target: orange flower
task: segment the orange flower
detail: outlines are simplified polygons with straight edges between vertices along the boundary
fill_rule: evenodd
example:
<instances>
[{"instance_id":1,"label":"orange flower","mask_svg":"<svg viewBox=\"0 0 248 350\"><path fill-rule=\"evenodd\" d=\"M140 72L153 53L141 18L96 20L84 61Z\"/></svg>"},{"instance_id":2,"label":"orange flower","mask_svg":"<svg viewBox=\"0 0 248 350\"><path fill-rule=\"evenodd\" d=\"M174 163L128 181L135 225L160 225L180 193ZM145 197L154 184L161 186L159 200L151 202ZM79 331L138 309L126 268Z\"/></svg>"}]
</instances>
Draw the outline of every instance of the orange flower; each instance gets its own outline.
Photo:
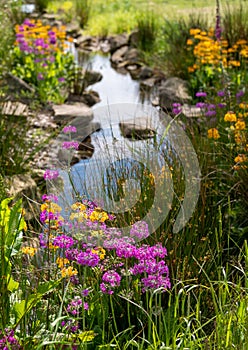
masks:
<instances>
[{"instance_id":1,"label":"orange flower","mask_svg":"<svg viewBox=\"0 0 248 350\"><path fill-rule=\"evenodd\" d=\"M237 120L236 114L234 112L230 111L229 112L225 114L224 119L224 121L229 122L236 122Z\"/></svg>"},{"instance_id":2,"label":"orange flower","mask_svg":"<svg viewBox=\"0 0 248 350\"><path fill-rule=\"evenodd\" d=\"M212 128L208 130L208 138L212 139L211 138L216 140L216 139L220 138L220 136L218 131L216 128Z\"/></svg>"},{"instance_id":3,"label":"orange flower","mask_svg":"<svg viewBox=\"0 0 248 350\"><path fill-rule=\"evenodd\" d=\"M246 126L245 122L240 120L238 120L235 124L236 131L237 130L244 130Z\"/></svg>"}]
</instances>

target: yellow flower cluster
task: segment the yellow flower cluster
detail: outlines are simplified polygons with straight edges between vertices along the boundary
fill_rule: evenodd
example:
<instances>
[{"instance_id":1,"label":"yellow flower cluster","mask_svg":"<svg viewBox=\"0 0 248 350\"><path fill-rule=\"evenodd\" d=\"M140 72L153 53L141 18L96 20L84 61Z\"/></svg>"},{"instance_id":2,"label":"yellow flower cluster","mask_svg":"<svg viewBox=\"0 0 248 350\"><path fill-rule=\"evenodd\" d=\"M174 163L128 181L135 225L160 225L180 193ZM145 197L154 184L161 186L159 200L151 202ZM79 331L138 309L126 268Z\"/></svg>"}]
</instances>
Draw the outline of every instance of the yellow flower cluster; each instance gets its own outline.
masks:
<instances>
[{"instance_id":1,"label":"yellow flower cluster","mask_svg":"<svg viewBox=\"0 0 248 350\"><path fill-rule=\"evenodd\" d=\"M210 139L214 139L216 140L220 138L220 136L218 130L216 128L212 128L208 130L208 138Z\"/></svg>"},{"instance_id":2,"label":"yellow flower cluster","mask_svg":"<svg viewBox=\"0 0 248 350\"><path fill-rule=\"evenodd\" d=\"M23 253L28 255L32 257L35 255L38 249L33 247L29 247L29 246L27 247L23 247L21 248L22 252Z\"/></svg>"},{"instance_id":3,"label":"yellow flower cluster","mask_svg":"<svg viewBox=\"0 0 248 350\"><path fill-rule=\"evenodd\" d=\"M61 274L63 278L70 277L71 277L78 274L78 273L77 269L75 269L71 266L67 267L66 269L66 267L62 268L61 273Z\"/></svg>"},{"instance_id":4,"label":"yellow flower cluster","mask_svg":"<svg viewBox=\"0 0 248 350\"><path fill-rule=\"evenodd\" d=\"M106 252L105 249L101 248L103 247L98 247L96 248L91 250L91 251L93 254L97 254L99 256L100 260L103 260L105 256Z\"/></svg>"},{"instance_id":5,"label":"yellow flower cluster","mask_svg":"<svg viewBox=\"0 0 248 350\"><path fill-rule=\"evenodd\" d=\"M43 39L45 44L47 44L47 49L43 46L37 46L37 49L44 51L42 52L49 51L51 54L51 50L55 52L59 52L63 53L67 45L64 41L68 41L70 42L74 40L70 37L66 38L66 27L62 25L59 27L55 26L51 27L50 25L44 25L40 19L36 20L30 18L29 23L15 26L15 30L16 34L22 35L26 42L30 43L38 39ZM50 45L49 36L49 32L53 32L56 37L56 43ZM15 44L18 45L17 41Z\"/></svg>"},{"instance_id":6,"label":"yellow flower cluster","mask_svg":"<svg viewBox=\"0 0 248 350\"><path fill-rule=\"evenodd\" d=\"M87 211L87 207L83 204L78 202L71 205L71 209L76 210L76 212L70 214L70 220L76 220L79 222L83 222L85 219L89 219L93 222L97 221L102 223L109 219L109 217L107 213L101 209L102 208L97 207L90 213L88 215Z\"/></svg>"},{"instance_id":7,"label":"yellow flower cluster","mask_svg":"<svg viewBox=\"0 0 248 350\"><path fill-rule=\"evenodd\" d=\"M234 112L230 111L229 112L225 114L224 119L224 121L229 122L236 122L237 120L236 114Z\"/></svg>"},{"instance_id":8,"label":"yellow flower cluster","mask_svg":"<svg viewBox=\"0 0 248 350\"><path fill-rule=\"evenodd\" d=\"M66 258L58 257L56 260L56 262L58 266L61 270L61 276L64 278L73 276L78 274L78 273L77 269L76 269L71 266L67 266L65 265L69 265L70 261Z\"/></svg>"},{"instance_id":9,"label":"yellow flower cluster","mask_svg":"<svg viewBox=\"0 0 248 350\"><path fill-rule=\"evenodd\" d=\"M215 67L219 67L220 63L224 68L240 67L242 61L245 61L248 57L248 42L245 40L239 40L231 47L229 47L229 43L225 40L216 40L214 36L214 29L210 27L208 33L200 30L201 29L190 29L190 35L193 37L187 40L187 45L193 48L193 52L196 59L196 63L192 66L188 67L188 71L191 73L194 72L198 69L203 65L210 65ZM235 59L238 55L239 60Z\"/></svg>"}]
</instances>

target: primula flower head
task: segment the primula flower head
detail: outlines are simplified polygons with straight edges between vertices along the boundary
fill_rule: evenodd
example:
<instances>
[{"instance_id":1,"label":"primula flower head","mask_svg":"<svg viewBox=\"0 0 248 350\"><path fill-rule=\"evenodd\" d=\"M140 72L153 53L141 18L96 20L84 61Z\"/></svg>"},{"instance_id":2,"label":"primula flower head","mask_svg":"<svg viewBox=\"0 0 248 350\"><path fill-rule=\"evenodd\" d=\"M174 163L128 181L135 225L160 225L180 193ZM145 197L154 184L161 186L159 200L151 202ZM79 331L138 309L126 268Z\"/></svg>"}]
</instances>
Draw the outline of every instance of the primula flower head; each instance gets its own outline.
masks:
<instances>
[{"instance_id":1,"label":"primula flower head","mask_svg":"<svg viewBox=\"0 0 248 350\"><path fill-rule=\"evenodd\" d=\"M58 178L59 174L58 170L53 170L47 169L44 174L44 179L47 180L52 180Z\"/></svg>"},{"instance_id":2,"label":"primula flower head","mask_svg":"<svg viewBox=\"0 0 248 350\"><path fill-rule=\"evenodd\" d=\"M200 91L196 93L196 97L206 97L207 95L207 93L202 91Z\"/></svg>"},{"instance_id":3,"label":"primula flower head","mask_svg":"<svg viewBox=\"0 0 248 350\"><path fill-rule=\"evenodd\" d=\"M208 130L208 138L211 139L211 138L216 140L220 138L220 136L218 130L216 128L212 128Z\"/></svg>"},{"instance_id":4,"label":"primula flower head","mask_svg":"<svg viewBox=\"0 0 248 350\"><path fill-rule=\"evenodd\" d=\"M225 122L236 122L237 120L236 114L234 112L230 111L229 112L225 114L224 119Z\"/></svg>"}]
</instances>

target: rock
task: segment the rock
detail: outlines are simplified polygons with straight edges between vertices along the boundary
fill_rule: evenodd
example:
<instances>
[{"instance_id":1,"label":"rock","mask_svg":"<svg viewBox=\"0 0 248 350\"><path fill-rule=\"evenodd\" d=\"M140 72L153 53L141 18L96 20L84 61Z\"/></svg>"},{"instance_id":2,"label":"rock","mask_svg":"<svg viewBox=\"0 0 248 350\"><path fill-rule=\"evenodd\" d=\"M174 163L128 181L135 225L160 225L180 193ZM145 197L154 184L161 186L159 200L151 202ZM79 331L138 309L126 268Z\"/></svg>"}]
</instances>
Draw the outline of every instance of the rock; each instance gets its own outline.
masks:
<instances>
[{"instance_id":1,"label":"rock","mask_svg":"<svg viewBox=\"0 0 248 350\"><path fill-rule=\"evenodd\" d=\"M67 102L81 102L85 104L90 107L100 102L100 98L98 92L91 90L89 91L84 91L82 95L69 94Z\"/></svg>"},{"instance_id":2,"label":"rock","mask_svg":"<svg viewBox=\"0 0 248 350\"><path fill-rule=\"evenodd\" d=\"M72 38L77 38L80 32L80 27L78 23L70 23L66 25L66 31L67 35L74 37Z\"/></svg>"},{"instance_id":3,"label":"rock","mask_svg":"<svg viewBox=\"0 0 248 350\"><path fill-rule=\"evenodd\" d=\"M150 77L152 78L146 79L140 82L140 88L146 90L148 90L152 88L156 83L157 79L154 77Z\"/></svg>"},{"instance_id":4,"label":"rock","mask_svg":"<svg viewBox=\"0 0 248 350\"><path fill-rule=\"evenodd\" d=\"M140 58L140 54L138 50L139 49L134 48L130 48L125 54L124 56L124 60L134 63L137 63L138 62Z\"/></svg>"},{"instance_id":5,"label":"rock","mask_svg":"<svg viewBox=\"0 0 248 350\"><path fill-rule=\"evenodd\" d=\"M138 30L134 30L134 31L130 33L128 41L128 45L132 47L138 47L139 41L139 34Z\"/></svg>"},{"instance_id":6,"label":"rock","mask_svg":"<svg viewBox=\"0 0 248 350\"><path fill-rule=\"evenodd\" d=\"M109 40L105 39L101 39L99 43L99 49L104 53L109 53L110 51L110 45Z\"/></svg>"},{"instance_id":7,"label":"rock","mask_svg":"<svg viewBox=\"0 0 248 350\"><path fill-rule=\"evenodd\" d=\"M84 83L84 87L86 87L90 85L92 85L100 81L102 78L103 77L101 73L91 70L85 70L85 72L83 74Z\"/></svg>"},{"instance_id":8,"label":"rock","mask_svg":"<svg viewBox=\"0 0 248 350\"><path fill-rule=\"evenodd\" d=\"M119 68L121 68L134 65L139 66L141 65L139 55L140 57L139 52L138 50L134 48L129 48L128 46L124 46L122 47L116 51L115 51L111 57L111 62L116 66Z\"/></svg>"},{"instance_id":9,"label":"rock","mask_svg":"<svg viewBox=\"0 0 248 350\"><path fill-rule=\"evenodd\" d=\"M72 135L74 141L79 142L79 146L78 150L73 151L60 148L64 140L65 141L69 141L69 137L68 134L60 134L56 141L53 145L54 154L56 155L54 161L51 162L55 165L57 161L59 165L68 165L68 164L72 165L78 163L82 159L87 159L93 156L94 151L94 147L91 143L91 139L90 135L96 131L100 130L101 127L99 123L95 122L94 123L90 122L87 123L87 121L80 118L76 118L76 119L72 121L72 125L77 127L77 132Z\"/></svg>"},{"instance_id":10,"label":"rock","mask_svg":"<svg viewBox=\"0 0 248 350\"><path fill-rule=\"evenodd\" d=\"M151 120L147 117L136 117L138 118L126 120L119 123L119 126L123 137L130 138L134 140L143 140L145 139L154 137L156 133L154 129L152 128L151 124Z\"/></svg>"},{"instance_id":11,"label":"rock","mask_svg":"<svg viewBox=\"0 0 248 350\"><path fill-rule=\"evenodd\" d=\"M139 79L143 80L151 78L153 75L153 71L150 67L144 66L142 67L141 68L139 76Z\"/></svg>"},{"instance_id":12,"label":"rock","mask_svg":"<svg viewBox=\"0 0 248 350\"><path fill-rule=\"evenodd\" d=\"M8 192L8 196L13 197L22 197L22 195L24 195L28 197L32 197L35 192L37 188L37 186L31 175L27 174L19 174L13 176L7 180L9 189Z\"/></svg>"},{"instance_id":13,"label":"rock","mask_svg":"<svg viewBox=\"0 0 248 350\"><path fill-rule=\"evenodd\" d=\"M198 107L185 104L184 104L181 109L182 109L182 113L187 117L201 117L205 114L204 113L202 109Z\"/></svg>"},{"instance_id":14,"label":"rock","mask_svg":"<svg viewBox=\"0 0 248 350\"><path fill-rule=\"evenodd\" d=\"M120 34L109 38L109 42L110 50L111 54L115 52L118 49L126 45L127 47L129 38L128 38L127 34Z\"/></svg>"},{"instance_id":15,"label":"rock","mask_svg":"<svg viewBox=\"0 0 248 350\"><path fill-rule=\"evenodd\" d=\"M117 50L113 53L111 57L111 62L116 65L117 65L124 61L124 57L127 52L129 48L128 46L123 46Z\"/></svg>"},{"instance_id":16,"label":"rock","mask_svg":"<svg viewBox=\"0 0 248 350\"><path fill-rule=\"evenodd\" d=\"M54 122L59 123L67 123L78 117L87 123L91 121L93 118L93 113L91 109L86 105L82 103L77 103L75 104L71 104L53 105L54 115L53 120L54 118Z\"/></svg>"},{"instance_id":17,"label":"rock","mask_svg":"<svg viewBox=\"0 0 248 350\"><path fill-rule=\"evenodd\" d=\"M45 21L49 22L49 23L56 20L57 18L58 17L54 14L49 13L45 13L43 14L42 15L42 20Z\"/></svg>"},{"instance_id":18,"label":"rock","mask_svg":"<svg viewBox=\"0 0 248 350\"><path fill-rule=\"evenodd\" d=\"M172 104L175 103L185 103L189 102L192 98L189 94L188 89L188 82L179 78L175 77L171 77L162 83L162 85L158 88L159 98L159 105L164 109L168 111L172 110Z\"/></svg>"}]
</instances>

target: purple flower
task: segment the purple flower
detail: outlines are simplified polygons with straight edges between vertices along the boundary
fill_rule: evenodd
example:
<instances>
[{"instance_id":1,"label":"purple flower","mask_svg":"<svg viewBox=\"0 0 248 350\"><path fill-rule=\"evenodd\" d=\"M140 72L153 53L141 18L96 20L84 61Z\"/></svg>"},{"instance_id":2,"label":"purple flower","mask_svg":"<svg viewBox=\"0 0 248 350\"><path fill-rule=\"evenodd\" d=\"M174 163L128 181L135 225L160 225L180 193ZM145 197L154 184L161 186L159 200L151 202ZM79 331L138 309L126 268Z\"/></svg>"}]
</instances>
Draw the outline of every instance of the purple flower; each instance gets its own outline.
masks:
<instances>
[{"instance_id":1,"label":"purple flower","mask_svg":"<svg viewBox=\"0 0 248 350\"><path fill-rule=\"evenodd\" d=\"M123 257L126 258L134 257L136 253L137 249L134 245L128 243L123 245L117 246L116 251L116 255L121 258Z\"/></svg>"},{"instance_id":2,"label":"purple flower","mask_svg":"<svg viewBox=\"0 0 248 350\"><path fill-rule=\"evenodd\" d=\"M145 277L141 279L141 281L144 287L142 289L143 292L146 292L147 290L154 289L163 288L166 290L171 288L171 284L168 276L152 275L148 275L148 277Z\"/></svg>"},{"instance_id":3,"label":"purple flower","mask_svg":"<svg viewBox=\"0 0 248 350\"><path fill-rule=\"evenodd\" d=\"M71 247L75 242L72 237L70 237L65 235L62 235L55 237L53 241L53 245L56 246L57 246L61 248L67 248L67 249Z\"/></svg>"},{"instance_id":4,"label":"purple flower","mask_svg":"<svg viewBox=\"0 0 248 350\"><path fill-rule=\"evenodd\" d=\"M39 80L44 80L44 77L42 73L38 73L37 78Z\"/></svg>"},{"instance_id":5,"label":"purple flower","mask_svg":"<svg viewBox=\"0 0 248 350\"><path fill-rule=\"evenodd\" d=\"M84 302L84 310L87 310L85 311L89 310L89 306L87 302Z\"/></svg>"},{"instance_id":6,"label":"purple flower","mask_svg":"<svg viewBox=\"0 0 248 350\"><path fill-rule=\"evenodd\" d=\"M42 195L42 201L49 201L58 202L58 197L56 195L52 194L46 194Z\"/></svg>"},{"instance_id":7,"label":"purple flower","mask_svg":"<svg viewBox=\"0 0 248 350\"><path fill-rule=\"evenodd\" d=\"M88 289L84 289L83 291L82 289L82 295L83 297L87 297L89 294L89 290Z\"/></svg>"},{"instance_id":8,"label":"purple flower","mask_svg":"<svg viewBox=\"0 0 248 350\"><path fill-rule=\"evenodd\" d=\"M117 272L113 270L108 270L110 271L105 272L102 277L102 281L109 284L112 288L115 287L120 286L121 278L121 277Z\"/></svg>"},{"instance_id":9,"label":"purple flower","mask_svg":"<svg viewBox=\"0 0 248 350\"><path fill-rule=\"evenodd\" d=\"M225 108L226 106L226 104L220 103L217 105L219 108Z\"/></svg>"},{"instance_id":10,"label":"purple flower","mask_svg":"<svg viewBox=\"0 0 248 350\"><path fill-rule=\"evenodd\" d=\"M57 44L56 43L56 36L51 36L49 40L49 43L53 45Z\"/></svg>"},{"instance_id":11,"label":"purple flower","mask_svg":"<svg viewBox=\"0 0 248 350\"><path fill-rule=\"evenodd\" d=\"M217 108L216 107L216 105L214 104L208 104L207 107L209 110Z\"/></svg>"},{"instance_id":12,"label":"purple flower","mask_svg":"<svg viewBox=\"0 0 248 350\"><path fill-rule=\"evenodd\" d=\"M133 224L131 229L130 230L130 236L132 237L136 237L140 240L147 238L149 235L149 229L148 224L144 221L139 221L134 224Z\"/></svg>"},{"instance_id":13,"label":"purple flower","mask_svg":"<svg viewBox=\"0 0 248 350\"><path fill-rule=\"evenodd\" d=\"M63 77L59 77L58 80L60 82L65 82L65 78Z\"/></svg>"},{"instance_id":14,"label":"purple flower","mask_svg":"<svg viewBox=\"0 0 248 350\"><path fill-rule=\"evenodd\" d=\"M225 91L223 90L221 90L217 92L217 95L221 97L225 96Z\"/></svg>"},{"instance_id":15,"label":"purple flower","mask_svg":"<svg viewBox=\"0 0 248 350\"><path fill-rule=\"evenodd\" d=\"M59 174L58 170L53 170L47 169L44 174L44 179L46 180L50 180L58 178Z\"/></svg>"},{"instance_id":16,"label":"purple flower","mask_svg":"<svg viewBox=\"0 0 248 350\"><path fill-rule=\"evenodd\" d=\"M181 113L182 111L182 109L180 108L173 108L172 111L173 114L177 115Z\"/></svg>"},{"instance_id":17,"label":"purple flower","mask_svg":"<svg viewBox=\"0 0 248 350\"><path fill-rule=\"evenodd\" d=\"M216 111L214 110L208 110L205 114L206 117L211 117L216 115Z\"/></svg>"},{"instance_id":18,"label":"purple flower","mask_svg":"<svg viewBox=\"0 0 248 350\"><path fill-rule=\"evenodd\" d=\"M86 252L81 252L77 255L76 260L78 264L93 267L97 266L100 260L98 254L94 254L90 251Z\"/></svg>"},{"instance_id":19,"label":"purple flower","mask_svg":"<svg viewBox=\"0 0 248 350\"><path fill-rule=\"evenodd\" d=\"M196 105L196 107L201 108L205 108L206 107L206 103L202 102L197 102Z\"/></svg>"},{"instance_id":20,"label":"purple flower","mask_svg":"<svg viewBox=\"0 0 248 350\"><path fill-rule=\"evenodd\" d=\"M222 31L221 24L220 11L219 0L216 0L216 19L215 32L215 36L218 42L219 40L220 42Z\"/></svg>"},{"instance_id":21,"label":"purple flower","mask_svg":"<svg viewBox=\"0 0 248 350\"><path fill-rule=\"evenodd\" d=\"M43 248L45 248L47 245L47 243L45 239L44 240L44 235L42 232L39 236L40 247Z\"/></svg>"},{"instance_id":22,"label":"purple flower","mask_svg":"<svg viewBox=\"0 0 248 350\"><path fill-rule=\"evenodd\" d=\"M77 150L79 146L79 143L76 141L65 141L64 143L63 141L62 148L67 149L75 149Z\"/></svg>"},{"instance_id":23,"label":"purple flower","mask_svg":"<svg viewBox=\"0 0 248 350\"><path fill-rule=\"evenodd\" d=\"M244 91L242 90L241 90L237 93L236 94L236 98L239 98L243 96L244 95Z\"/></svg>"},{"instance_id":24,"label":"purple flower","mask_svg":"<svg viewBox=\"0 0 248 350\"><path fill-rule=\"evenodd\" d=\"M200 91L196 93L196 97L206 97L207 95L207 93L202 91Z\"/></svg>"}]
</instances>

